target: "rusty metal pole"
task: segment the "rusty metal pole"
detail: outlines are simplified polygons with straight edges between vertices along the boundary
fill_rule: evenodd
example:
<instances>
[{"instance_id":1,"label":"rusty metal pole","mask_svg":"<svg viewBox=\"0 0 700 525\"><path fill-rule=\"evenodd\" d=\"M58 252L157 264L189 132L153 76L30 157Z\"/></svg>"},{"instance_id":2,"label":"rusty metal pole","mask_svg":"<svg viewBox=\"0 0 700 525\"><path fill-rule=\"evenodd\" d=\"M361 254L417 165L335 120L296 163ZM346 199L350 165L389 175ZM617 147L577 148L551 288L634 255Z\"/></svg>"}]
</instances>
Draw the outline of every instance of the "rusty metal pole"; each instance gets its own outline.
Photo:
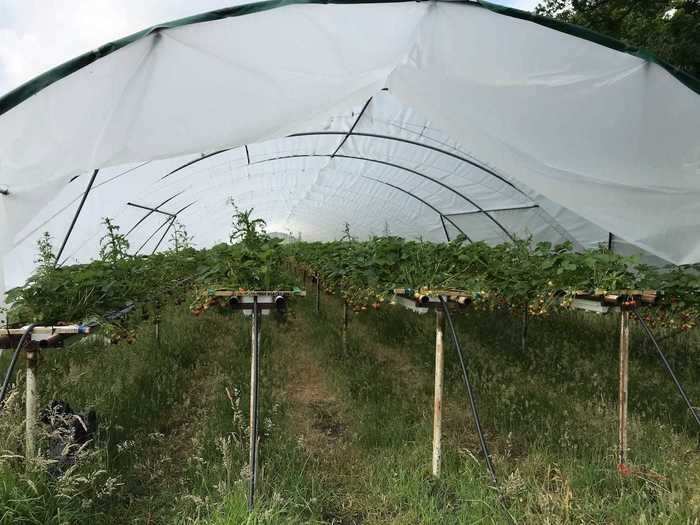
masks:
<instances>
[{"instance_id":1,"label":"rusty metal pole","mask_svg":"<svg viewBox=\"0 0 700 525\"><path fill-rule=\"evenodd\" d=\"M619 427L619 464L620 468L625 465L628 447L627 436L628 402L629 353L629 311L623 305L620 315L619 365L619 396L618 405Z\"/></svg>"},{"instance_id":2,"label":"rusty metal pole","mask_svg":"<svg viewBox=\"0 0 700 525\"><path fill-rule=\"evenodd\" d=\"M252 511L254 507L257 478L257 464L258 454L257 450L258 442L258 392L259 370L260 333L259 320L258 297L253 295L252 327L251 330L251 365L250 388L250 408L249 431L249 467L250 471L248 501L248 510Z\"/></svg>"},{"instance_id":3,"label":"rusty metal pole","mask_svg":"<svg viewBox=\"0 0 700 525\"><path fill-rule=\"evenodd\" d=\"M36 457L36 439L38 416L38 384L37 375L38 371L39 349L28 349L26 352L27 363L26 380L26 398L25 431L25 456L28 462Z\"/></svg>"},{"instance_id":4,"label":"rusty metal pole","mask_svg":"<svg viewBox=\"0 0 700 525\"><path fill-rule=\"evenodd\" d=\"M442 436L442 417L443 397L444 375L444 332L445 322L443 310L436 309L436 316L435 360L434 407L433 436L432 475L437 478L440 477L442 452L441 442Z\"/></svg>"}]
</instances>

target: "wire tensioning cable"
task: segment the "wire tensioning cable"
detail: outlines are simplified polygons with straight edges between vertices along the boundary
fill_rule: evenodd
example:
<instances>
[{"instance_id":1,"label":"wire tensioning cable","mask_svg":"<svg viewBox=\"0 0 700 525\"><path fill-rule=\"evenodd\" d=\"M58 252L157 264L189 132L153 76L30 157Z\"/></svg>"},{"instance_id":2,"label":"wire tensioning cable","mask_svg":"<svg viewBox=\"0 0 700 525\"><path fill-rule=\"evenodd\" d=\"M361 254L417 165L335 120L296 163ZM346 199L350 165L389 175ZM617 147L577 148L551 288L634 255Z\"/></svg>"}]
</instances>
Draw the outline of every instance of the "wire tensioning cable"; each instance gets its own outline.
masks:
<instances>
[{"instance_id":1,"label":"wire tensioning cable","mask_svg":"<svg viewBox=\"0 0 700 525\"><path fill-rule=\"evenodd\" d=\"M469 399L472 413L481 448L483 452L487 469L494 486L498 491L498 500L504 515L509 523L515 525L515 522L507 508L498 487L498 482L496 472L492 462L491 457L483 431L475 399L473 388L470 381L461 346L459 342L450 312L447 303L443 297L439 296L440 301L449 327L455 349L457 353Z\"/></svg>"},{"instance_id":2,"label":"wire tensioning cable","mask_svg":"<svg viewBox=\"0 0 700 525\"><path fill-rule=\"evenodd\" d=\"M35 323L28 326L22 335L14 352L10 363L8 366L0 393L0 410L2 410L4 400L7 393L12 375L14 371L19 354L26 341L27 337L29 336L36 325Z\"/></svg>"},{"instance_id":3,"label":"wire tensioning cable","mask_svg":"<svg viewBox=\"0 0 700 525\"><path fill-rule=\"evenodd\" d=\"M686 393L684 388L676 376L669 362L650 329L639 313L635 308L631 310L643 328L647 336L653 344L657 353L660 358L665 369L672 379L681 396L686 403L697 424L700 426L700 417L697 410L692 404Z\"/></svg>"}]
</instances>

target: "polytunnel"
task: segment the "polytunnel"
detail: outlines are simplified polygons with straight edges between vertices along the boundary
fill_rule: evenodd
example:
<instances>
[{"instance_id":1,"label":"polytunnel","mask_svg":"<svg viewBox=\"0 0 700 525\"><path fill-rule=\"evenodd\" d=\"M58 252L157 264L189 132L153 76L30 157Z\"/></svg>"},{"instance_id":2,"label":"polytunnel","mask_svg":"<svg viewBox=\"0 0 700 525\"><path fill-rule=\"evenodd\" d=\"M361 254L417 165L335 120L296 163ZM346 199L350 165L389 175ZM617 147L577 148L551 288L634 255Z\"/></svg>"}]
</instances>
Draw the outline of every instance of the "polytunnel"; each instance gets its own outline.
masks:
<instances>
[{"instance_id":1,"label":"polytunnel","mask_svg":"<svg viewBox=\"0 0 700 525\"><path fill-rule=\"evenodd\" d=\"M47 230L62 247L59 265L88 261L98 253L103 217L113 217L127 235L133 251L146 254L166 247L164 240L176 219L185 225L199 248L229 239L231 198L266 221L270 230L315 241L339 238L346 221L359 238L384 233L443 242L461 234L470 242L500 243L524 237L557 242L568 240L580 249L606 243L678 264L700 261L700 82L640 51L590 31L518 10L480 1L346 1L279 0L231 7L159 25L105 45L49 71L0 98L0 292L23 282L32 271L37 239Z\"/></svg>"}]
</instances>

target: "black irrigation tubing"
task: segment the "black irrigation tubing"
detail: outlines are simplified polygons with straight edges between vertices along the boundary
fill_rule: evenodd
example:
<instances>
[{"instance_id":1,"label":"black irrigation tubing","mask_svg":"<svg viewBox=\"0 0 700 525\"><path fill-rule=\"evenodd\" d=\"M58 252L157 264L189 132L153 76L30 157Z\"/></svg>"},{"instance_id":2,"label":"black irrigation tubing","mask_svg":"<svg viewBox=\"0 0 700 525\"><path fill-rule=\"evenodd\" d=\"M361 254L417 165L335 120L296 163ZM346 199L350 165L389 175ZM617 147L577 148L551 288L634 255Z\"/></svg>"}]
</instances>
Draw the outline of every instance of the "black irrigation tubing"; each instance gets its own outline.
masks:
<instances>
[{"instance_id":1,"label":"black irrigation tubing","mask_svg":"<svg viewBox=\"0 0 700 525\"><path fill-rule=\"evenodd\" d=\"M498 492L498 500L504 515L509 523L514 525L515 521L508 510L499 489L497 477L486 440L483 431L475 399L473 388L470 381L461 346L459 342L450 312L447 303L443 297L439 296L440 301L447 320L455 349L457 353L469 399L471 409L480 443L484 456L487 469L492 481L493 485Z\"/></svg>"},{"instance_id":2,"label":"black irrigation tubing","mask_svg":"<svg viewBox=\"0 0 700 525\"><path fill-rule=\"evenodd\" d=\"M0 410L2 410L5 397L9 388L10 381L16 365L20 351L24 345L28 336L29 336L36 325L35 323L28 326L22 335L14 352L10 363L8 366L0 393Z\"/></svg>"},{"instance_id":3,"label":"black irrigation tubing","mask_svg":"<svg viewBox=\"0 0 700 525\"><path fill-rule=\"evenodd\" d=\"M647 336L653 344L660 358L665 369L672 379L678 391L683 399L686 403L698 426L700 426L700 417L697 410L692 404L686 393L684 388L676 376L669 362L650 329L637 310L633 308L632 312L643 328Z\"/></svg>"}]
</instances>

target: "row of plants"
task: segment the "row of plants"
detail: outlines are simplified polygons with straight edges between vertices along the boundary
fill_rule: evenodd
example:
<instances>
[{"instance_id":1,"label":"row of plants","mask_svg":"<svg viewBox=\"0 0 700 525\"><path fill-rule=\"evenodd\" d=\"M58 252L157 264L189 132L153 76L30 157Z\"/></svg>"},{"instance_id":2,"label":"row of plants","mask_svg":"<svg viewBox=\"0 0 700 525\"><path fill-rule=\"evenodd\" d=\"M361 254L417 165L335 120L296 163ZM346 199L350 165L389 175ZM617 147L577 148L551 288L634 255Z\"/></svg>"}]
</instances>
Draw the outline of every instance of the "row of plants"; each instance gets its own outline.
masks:
<instances>
[{"instance_id":1,"label":"row of plants","mask_svg":"<svg viewBox=\"0 0 700 525\"><path fill-rule=\"evenodd\" d=\"M129 242L113 221L105 218L106 233L102 239L99 259L88 264L56 268L50 237L46 236L39 241L38 269L25 285L9 292L7 300L12 304L8 318L22 322L56 323L62 321L77 321L102 315L131 301L143 304L166 300L191 300L193 313L198 314L216 302L208 292L216 288L255 290L294 289L298 283L295 270L302 269L319 276L327 292L339 291L354 308L378 307L390 299L395 288L409 288L425 293L448 290L458 290L470 294L476 307L485 308L508 308L533 315L545 315L556 307L567 306L578 293L597 295L649 289L657 291L660 301L650 321L684 331L696 326L700 317L700 265L666 268L653 268L603 248L576 252L570 243L555 245L524 240L493 246L482 242L470 243L462 237L448 243L434 243L386 235L361 242L352 237L348 225L342 240L330 242L285 242L266 233L264 220L253 217L253 210L239 210L232 200L232 230L228 242L197 251L182 225L174 230L169 250L149 256L129 256Z\"/></svg>"},{"instance_id":2,"label":"row of plants","mask_svg":"<svg viewBox=\"0 0 700 525\"><path fill-rule=\"evenodd\" d=\"M391 236L379 237L366 241L358 241L347 235L343 240L333 242L295 243L288 247L288 253L302 268L320 277L327 290L340 292L347 301L357 309L371 305L375 308L390 299L395 288L405 288L427 293L451 290L468 292L477 307L492 308L511 308L518 312L527 308L530 315L545 315L554 308L571 305L571 299L580 294L600 295L629 292L633 290L655 290L660 298L652 322L686 331L696 325L700 317L700 265L666 268L655 268L639 263L638 258L619 255L604 248L576 252L570 243L555 245L522 240L494 246L482 242L468 243L463 238L447 243L413 241Z\"/></svg>"},{"instance_id":3,"label":"row of plants","mask_svg":"<svg viewBox=\"0 0 700 525\"><path fill-rule=\"evenodd\" d=\"M173 232L168 250L147 256L131 256L129 240L120 232L120 227L108 218L104 219L105 233L100 242L99 258L89 263L69 266L57 266L51 239L47 233L38 242L37 270L25 284L7 292L7 303L11 305L7 313L10 323L17 324L35 323L50 324L98 319L132 301L150 310L159 302L172 301L180 302L196 297L204 297L209 288L265 289L295 286L296 282L287 270L286 258L279 239L272 238L265 232L263 220L252 218L252 210L239 210L231 200L233 209L232 226L229 243L222 243L207 249L195 249L184 227L178 225Z\"/></svg>"}]
</instances>

